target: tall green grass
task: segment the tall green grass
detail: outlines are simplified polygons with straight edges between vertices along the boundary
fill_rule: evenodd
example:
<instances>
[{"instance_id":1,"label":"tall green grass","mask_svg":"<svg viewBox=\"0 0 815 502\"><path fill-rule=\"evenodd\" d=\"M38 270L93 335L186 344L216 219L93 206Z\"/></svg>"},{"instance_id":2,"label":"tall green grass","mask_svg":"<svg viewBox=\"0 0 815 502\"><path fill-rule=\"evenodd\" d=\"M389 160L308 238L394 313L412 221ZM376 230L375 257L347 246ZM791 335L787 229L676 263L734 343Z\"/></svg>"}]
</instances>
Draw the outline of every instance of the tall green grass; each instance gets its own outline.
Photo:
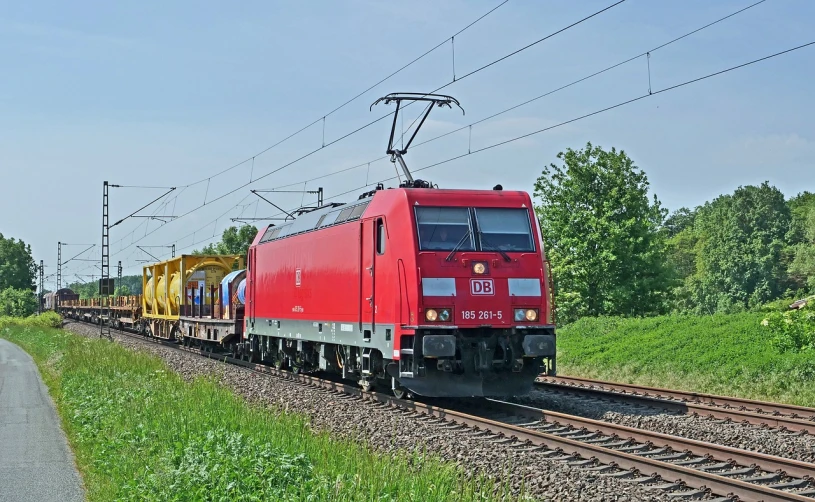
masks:
<instances>
[{"instance_id":1,"label":"tall green grass","mask_svg":"<svg viewBox=\"0 0 815 502\"><path fill-rule=\"evenodd\" d=\"M34 315L25 318L17 317L0 316L0 329L9 326L51 327L56 328L61 327L62 320L59 314L51 311L42 313L41 315Z\"/></svg>"},{"instance_id":2,"label":"tall green grass","mask_svg":"<svg viewBox=\"0 0 815 502\"><path fill-rule=\"evenodd\" d=\"M704 316L676 315L639 319L603 318L586 318L558 329L558 372L564 375L577 376L766 400L810 406L815 406L815 352L782 353L773 345L770 333L760 325L766 314L761 311L735 314Z\"/></svg>"},{"instance_id":3,"label":"tall green grass","mask_svg":"<svg viewBox=\"0 0 815 502\"><path fill-rule=\"evenodd\" d=\"M202 379L187 384L155 357L131 351L102 340L87 339L53 329L27 326L0 326L0 336L20 345L35 358L53 395L78 462L91 501L300 500L410 500L466 501L506 499L508 488L480 477L467 475L453 465L423 454L385 456L370 451L362 445L313 433L302 416L254 408L214 382Z\"/></svg>"}]
</instances>

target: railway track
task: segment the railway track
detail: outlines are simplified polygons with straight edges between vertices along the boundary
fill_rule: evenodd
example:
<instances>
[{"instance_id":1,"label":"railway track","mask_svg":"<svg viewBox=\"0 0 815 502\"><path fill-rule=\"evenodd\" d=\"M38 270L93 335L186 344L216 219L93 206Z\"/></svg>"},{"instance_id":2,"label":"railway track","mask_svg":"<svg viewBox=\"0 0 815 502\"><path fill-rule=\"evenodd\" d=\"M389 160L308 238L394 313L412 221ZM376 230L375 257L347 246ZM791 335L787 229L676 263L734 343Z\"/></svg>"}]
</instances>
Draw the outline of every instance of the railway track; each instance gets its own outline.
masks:
<instances>
[{"instance_id":1,"label":"railway track","mask_svg":"<svg viewBox=\"0 0 815 502\"><path fill-rule=\"evenodd\" d=\"M652 407L672 412L705 416L726 422L730 421L774 428L792 434L815 434L815 408L758 401L746 399L689 392L571 377L559 377L541 377L536 382L536 386L541 389Z\"/></svg>"},{"instance_id":2,"label":"railway track","mask_svg":"<svg viewBox=\"0 0 815 502\"><path fill-rule=\"evenodd\" d=\"M562 447L564 454L560 459L602 474L625 478L642 483L655 483L656 488L671 491L684 498L701 497L705 491L697 489L684 490L685 486L707 487L714 492L737 495L739 500L812 500L815 495L815 464L808 463L676 436L540 409L503 401L487 399L486 404L475 402L467 403L456 409L463 411L478 407L478 416L570 440L572 449ZM606 449L604 451L593 448L580 451L575 443ZM666 479L682 479L684 482L660 482L654 474ZM654 473L638 477L629 469L636 469L641 473ZM732 496L723 496L713 500L737 500ZM583 458L568 459L570 451Z\"/></svg>"},{"instance_id":3,"label":"railway track","mask_svg":"<svg viewBox=\"0 0 815 502\"><path fill-rule=\"evenodd\" d=\"M364 391L354 385L286 371L156 339L152 339L119 330L111 330L118 334L146 342L154 342L168 347L240 366L255 372L288 380L296 384L336 393L342 398L373 401L378 406L434 423L443 428L463 430L486 441L501 444L524 451L534 451L542 453L552 460L566 463L594 475L616 477L685 499L692 499L715 494L720 496L708 499L716 501L815 501L815 464L797 461L584 418L491 399L447 400L442 403L432 399L424 402L399 399L389 394Z\"/></svg>"}]
</instances>

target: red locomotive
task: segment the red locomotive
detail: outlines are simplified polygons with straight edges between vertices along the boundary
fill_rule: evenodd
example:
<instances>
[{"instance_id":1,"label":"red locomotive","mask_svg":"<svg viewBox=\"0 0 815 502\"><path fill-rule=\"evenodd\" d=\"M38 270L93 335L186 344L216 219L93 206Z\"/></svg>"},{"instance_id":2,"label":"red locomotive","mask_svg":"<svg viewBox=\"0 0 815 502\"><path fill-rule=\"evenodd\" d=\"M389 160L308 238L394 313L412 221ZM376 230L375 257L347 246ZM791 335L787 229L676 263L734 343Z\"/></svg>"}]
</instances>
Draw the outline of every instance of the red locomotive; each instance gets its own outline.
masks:
<instances>
[{"instance_id":1,"label":"red locomotive","mask_svg":"<svg viewBox=\"0 0 815 502\"><path fill-rule=\"evenodd\" d=\"M247 263L245 328L241 350L253 359L298 371L334 372L357 381L365 388L387 385L400 397L408 392L426 396L503 396L527 393L538 374L555 374L555 336L547 264L532 203L528 193L496 190L443 190L411 177L402 157L416 132L402 151L393 148L393 128L388 153L401 164L407 179L399 188L373 190L352 203L324 206L300 216L288 224L261 229L250 248ZM382 100L398 104L393 126L402 100L429 101L426 117L433 105L459 104L451 97L428 95L390 95Z\"/></svg>"}]
</instances>

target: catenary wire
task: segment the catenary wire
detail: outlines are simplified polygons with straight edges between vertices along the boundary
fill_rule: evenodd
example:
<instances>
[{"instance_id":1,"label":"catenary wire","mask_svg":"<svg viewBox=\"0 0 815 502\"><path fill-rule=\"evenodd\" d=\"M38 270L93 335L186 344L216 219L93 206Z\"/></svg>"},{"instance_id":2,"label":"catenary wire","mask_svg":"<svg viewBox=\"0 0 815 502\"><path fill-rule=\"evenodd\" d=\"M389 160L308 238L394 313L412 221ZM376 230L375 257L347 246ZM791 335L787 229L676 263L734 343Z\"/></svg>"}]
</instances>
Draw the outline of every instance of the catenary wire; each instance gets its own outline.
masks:
<instances>
[{"instance_id":1,"label":"catenary wire","mask_svg":"<svg viewBox=\"0 0 815 502\"><path fill-rule=\"evenodd\" d=\"M426 144L443 138L494 118L570 87L638 59L676 42L758 5L767 0L761 0L682 35L651 49L600 70L540 95L508 108L502 110L484 118L458 128L417 143L413 147L414 149ZM336 171L274 188L277 189L287 188L348 172L388 158L390 156L386 155ZM407 128L408 132L413 124Z\"/></svg>"},{"instance_id":2,"label":"catenary wire","mask_svg":"<svg viewBox=\"0 0 815 502\"><path fill-rule=\"evenodd\" d=\"M815 45L815 40L781 51L715 72L689 80L609 106L559 123L551 126L534 131L475 150L434 163L411 171L418 172L433 168L468 156L473 155L560 127L645 99L736 70L804 48ZM329 200L335 199L384 182L396 180L396 175L369 184L357 187L324 199Z\"/></svg>"},{"instance_id":3,"label":"catenary wire","mask_svg":"<svg viewBox=\"0 0 815 502\"><path fill-rule=\"evenodd\" d=\"M204 182L234 169L250 161L254 162L256 157L265 153L288 140L292 138L338 111L359 98L371 90L409 67L444 45L451 38L457 36L470 28L507 3L510 0L505 0L491 9L455 33L421 55L412 60L376 83L309 124L282 139L252 156L219 172L189 184L180 186L182 190L176 196L176 198L188 188ZM135 186L127 186L125 187L140 188L170 188L168 187L157 187ZM127 234L122 238L116 241L112 245L120 242L132 234ZM136 227L138 228L149 223L149 221L140 224ZM205 207L205 203L197 208Z\"/></svg>"},{"instance_id":4,"label":"catenary wire","mask_svg":"<svg viewBox=\"0 0 815 502\"><path fill-rule=\"evenodd\" d=\"M325 148L337 143L369 127L392 115L395 112L390 112L361 126L356 129L281 166L249 182L243 184L217 197L191 209L173 220L176 221L198 210L207 205L222 199L256 182L280 171L309 157ZM536 45L541 42L578 25L608 10L625 2L627 0L619 0L614 3L539 39L527 45L476 69L453 81L447 83L431 92L431 94L438 91L490 67ZM148 232L144 238L156 231ZM410 103L402 108L410 107ZM244 163L252 159L250 156ZM323 119L321 117L317 122Z\"/></svg>"},{"instance_id":5,"label":"catenary wire","mask_svg":"<svg viewBox=\"0 0 815 502\"><path fill-rule=\"evenodd\" d=\"M660 45L655 48L611 66L559 88L475 122L469 125L438 136L417 144L419 146L485 121L563 89L643 56L649 52L653 52L669 45L753 7L762 3L767 0L759 1L680 36ZM645 95L574 119L520 137L515 138L461 155L415 170L417 172L473 154L477 153L545 131L625 105L649 96ZM339 171L278 187L277 189L293 186L324 178L352 170L386 158L388 156L383 156L366 163L362 163ZM328 200L369 187L375 184L368 184L331 197ZM783 52L744 64L748 65L772 57L783 54ZM673 88L667 88L650 94L662 93ZM391 177L379 182L395 180L397 177ZM209 238L203 241L190 245L193 246L214 238ZM723 71L731 71L739 67L734 67ZM701 78L709 78L716 74L712 74ZM807 45L789 49L796 50ZM686 85L693 82L687 82L679 85ZM208 227L211 223L201 228Z\"/></svg>"},{"instance_id":6,"label":"catenary wire","mask_svg":"<svg viewBox=\"0 0 815 502\"><path fill-rule=\"evenodd\" d=\"M276 147L315 125L325 120L325 118L335 113L356 100L368 92L414 64L444 45L449 41L451 37L447 37L441 42L421 55L417 57L366 89L325 114L273 144L244 160L207 177L186 185L190 187L226 173L246 163ZM467 30L505 4L510 0L505 0L451 36L454 37Z\"/></svg>"}]
</instances>

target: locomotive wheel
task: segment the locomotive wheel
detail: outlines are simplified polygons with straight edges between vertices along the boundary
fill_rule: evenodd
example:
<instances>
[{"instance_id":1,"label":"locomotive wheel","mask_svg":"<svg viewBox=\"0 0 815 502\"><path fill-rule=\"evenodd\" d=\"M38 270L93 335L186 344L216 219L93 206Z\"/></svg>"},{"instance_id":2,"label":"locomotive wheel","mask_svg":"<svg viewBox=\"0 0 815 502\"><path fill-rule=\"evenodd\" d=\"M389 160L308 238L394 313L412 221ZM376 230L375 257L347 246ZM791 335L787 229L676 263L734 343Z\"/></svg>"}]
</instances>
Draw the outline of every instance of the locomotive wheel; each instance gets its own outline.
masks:
<instances>
[{"instance_id":1,"label":"locomotive wheel","mask_svg":"<svg viewBox=\"0 0 815 502\"><path fill-rule=\"evenodd\" d=\"M398 399L405 399L409 397L409 390L399 384L392 378L392 391L394 396Z\"/></svg>"}]
</instances>

